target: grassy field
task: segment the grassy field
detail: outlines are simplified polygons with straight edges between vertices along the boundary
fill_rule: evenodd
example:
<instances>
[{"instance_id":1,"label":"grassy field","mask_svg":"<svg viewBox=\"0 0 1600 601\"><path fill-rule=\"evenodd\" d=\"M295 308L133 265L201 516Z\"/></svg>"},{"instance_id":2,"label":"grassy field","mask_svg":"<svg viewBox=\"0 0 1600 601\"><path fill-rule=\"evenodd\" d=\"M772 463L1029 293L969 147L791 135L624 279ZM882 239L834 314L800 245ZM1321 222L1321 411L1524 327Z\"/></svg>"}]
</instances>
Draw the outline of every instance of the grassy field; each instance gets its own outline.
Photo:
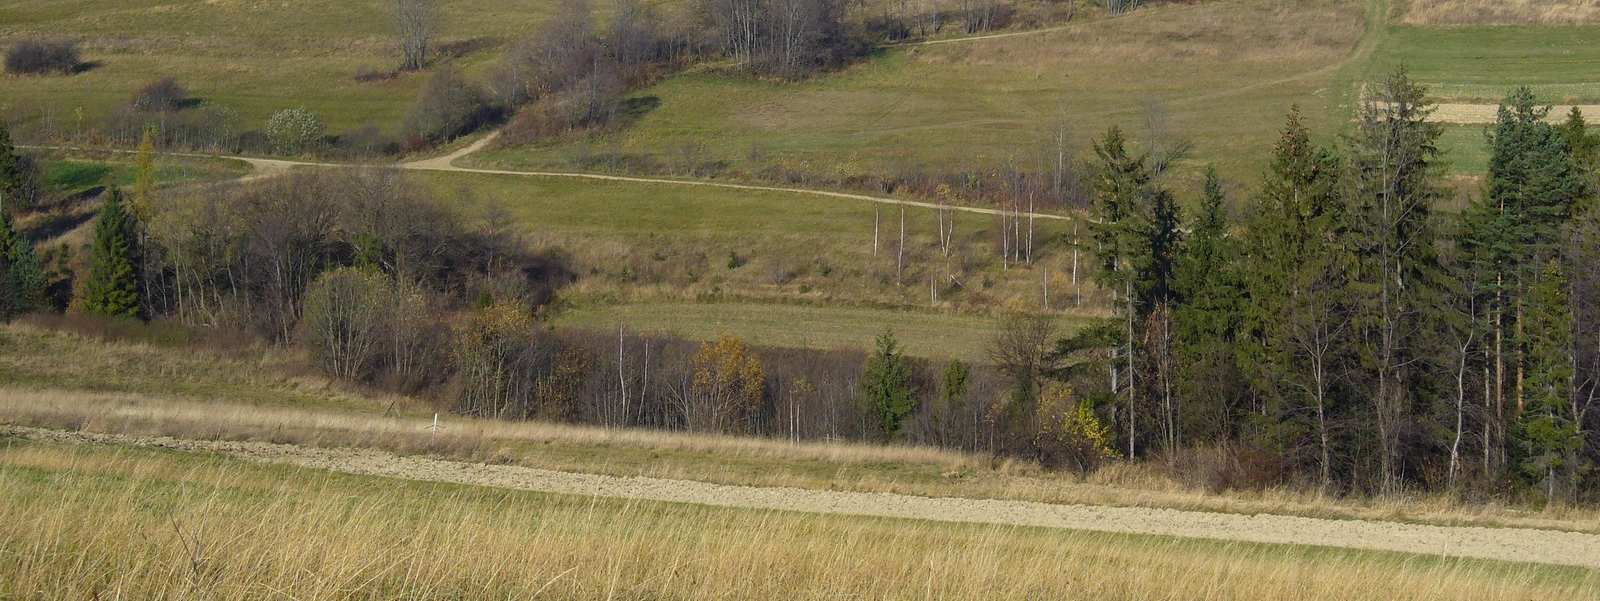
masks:
<instances>
[{"instance_id":1,"label":"grassy field","mask_svg":"<svg viewBox=\"0 0 1600 601\"><path fill-rule=\"evenodd\" d=\"M822 349L869 349L875 336L891 329L908 354L932 358L953 358L973 362L989 362L987 349L998 328L998 318L980 316L869 308L737 303L641 303L578 308L560 314L554 321L559 326L614 330L619 323L643 332L661 332L692 339L707 340L730 334L764 345ZM1064 333L1075 330L1084 320L1062 317L1057 328Z\"/></svg>"},{"instance_id":2,"label":"grassy field","mask_svg":"<svg viewBox=\"0 0 1600 601\"><path fill-rule=\"evenodd\" d=\"M1075 229L1087 245L1088 230L1069 221L1035 220L1035 265L1008 268L1000 261L998 217L958 212L950 256L945 256L938 244L939 212L915 207L905 209L907 243L902 268L897 270L900 208L866 202L788 193L551 178L451 173L422 175L441 193L460 193L465 210L526 236L533 244L560 248L584 277L567 292L570 309L587 309L621 303L747 302L820 305L881 306L931 309L917 320L930 324L944 319L954 331L971 328L977 321L942 317L953 312L989 314L1007 308L1037 310L1043 307L1045 277L1050 278L1052 310L1074 306L1071 249ZM851 310L832 315L822 310L812 314L824 321L814 326L819 332L864 326L868 336L904 319L902 311ZM782 335L769 341L753 333L756 342L777 343L790 339ZM938 303L931 303L930 278L935 280ZM1096 300L1084 282L1085 307ZM804 314L791 309L773 309L795 318ZM874 253L874 220L879 228L878 250ZM778 328L812 327L804 324L771 324ZM1080 253L1086 280L1088 252ZM654 328L659 321L636 326Z\"/></svg>"},{"instance_id":3,"label":"grassy field","mask_svg":"<svg viewBox=\"0 0 1600 601\"><path fill-rule=\"evenodd\" d=\"M1514 86L1529 85L1545 101L1553 103L1586 103L1600 100L1600 73L1593 68L1600 60L1600 26L1471 26L1449 27L1391 26L1380 44L1368 73L1379 74L1404 64L1419 82L1427 85L1440 101L1497 104Z\"/></svg>"},{"instance_id":4,"label":"grassy field","mask_svg":"<svg viewBox=\"0 0 1600 601\"><path fill-rule=\"evenodd\" d=\"M1587 599L1597 583L1594 571L1329 549L801 514L563 496L340 475L204 456L123 448L0 441L0 596L39 599L129 598L330 599L370 598L751 599L827 599L845 595L889 599L1181 598L1186 599Z\"/></svg>"},{"instance_id":5,"label":"grassy field","mask_svg":"<svg viewBox=\"0 0 1600 601\"><path fill-rule=\"evenodd\" d=\"M1037 170L1048 130L1062 121L1081 145L1113 123L1126 126L1137 140L1145 137L1146 103L1164 105L1171 135L1194 140L1196 164L1215 161L1227 176L1254 179L1290 105L1299 102L1323 129L1329 126L1339 91L1330 89L1339 64L1352 54L1364 30L1361 3L1341 0L1288 3L1242 0L1160 6L1125 18L1087 22L1061 31L968 43L892 49L841 72L794 84L756 80L712 71L676 76L638 94L659 99L659 106L626 130L594 140L516 148L484 154L473 161L481 165L555 167L568 165L579 154L601 150L652 155L669 164L687 148L751 174L771 164L825 176L883 174L915 168L932 171L991 170L1009 162Z\"/></svg>"},{"instance_id":6,"label":"grassy field","mask_svg":"<svg viewBox=\"0 0 1600 601\"><path fill-rule=\"evenodd\" d=\"M386 81L363 83L353 79L358 67L386 71L398 64L388 3L380 0L260 2L193 0L78 0L67 2L0 1L0 48L29 37L64 37L81 40L89 70L71 77L17 77L1 75L0 111L48 111L61 123L69 124L80 106L92 120L127 102L138 87L162 77L173 76L198 99L237 111L245 130L258 128L273 111L302 105L320 114L334 133L372 124L392 132L425 76L414 74ZM441 44L477 49L456 60L471 72L496 59L503 43L530 32L556 5L546 0L467 0L447 3Z\"/></svg>"},{"instance_id":7,"label":"grassy field","mask_svg":"<svg viewBox=\"0 0 1600 601\"><path fill-rule=\"evenodd\" d=\"M74 151L70 152L52 151L34 154L42 163L42 173L47 192L63 194L73 194L101 187L128 187L134 183L136 164L133 155ZM163 156L154 157L154 180L157 187L188 183L231 179L250 174L250 165L238 160Z\"/></svg>"}]
</instances>

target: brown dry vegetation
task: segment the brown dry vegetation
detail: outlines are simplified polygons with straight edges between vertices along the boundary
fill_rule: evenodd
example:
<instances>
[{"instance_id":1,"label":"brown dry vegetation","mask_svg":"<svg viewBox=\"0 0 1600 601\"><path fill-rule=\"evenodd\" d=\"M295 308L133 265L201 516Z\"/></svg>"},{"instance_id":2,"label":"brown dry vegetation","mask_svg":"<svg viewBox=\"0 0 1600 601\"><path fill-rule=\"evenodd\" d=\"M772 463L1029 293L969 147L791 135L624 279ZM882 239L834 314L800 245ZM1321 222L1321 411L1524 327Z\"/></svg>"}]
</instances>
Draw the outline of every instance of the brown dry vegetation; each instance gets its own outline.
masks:
<instances>
[{"instance_id":1,"label":"brown dry vegetation","mask_svg":"<svg viewBox=\"0 0 1600 601\"><path fill-rule=\"evenodd\" d=\"M0 387L0 423L111 434L379 449L396 453L575 472L703 481L724 484L879 492L941 497L1009 499L1058 503L1181 509L1249 514L1263 513L1349 519L1387 520L1434 524L1540 528L1600 533L1600 516L1589 510L1556 507L1538 514L1493 504L1465 504L1437 494L1351 502L1281 488L1213 494L1175 477L1159 464L1114 464L1086 478L1044 471L1027 462L992 462L985 457L932 448L838 443L794 443L771 439L601 428L545 423L445 418L440 433L429 433L432 419L190 400L147 394L110 394Z\"/></svg>"},{"instance_id":2,"label":"brown dry vegetation","mask_svg":"<svg viewBox=\"0 0 1600 601\"><path fill-rule=\"evenodd\" d=\"M1592 0L1410 0L1399 5L1402 23L1416 25L1497 25L1520 24L1556 25L1591 24L1600 23L1600 1Z\"/></svg>"},{"instance_id":3,"label":"brown dry vegetation","mask_svg":"<svg viewBox=\"0 0 1600 601\"><path fill-rule=\"evenodd\" d=\"M99 446L64 446L11 441L0 447L0 595L38 599L168 598L420 599L427 598L694 599L976 599L1586 599L1596 585L1594 571L1344 550L713 508L702 506L583 498L340 475L208 457Z\"/></svg>"}]
</instances>

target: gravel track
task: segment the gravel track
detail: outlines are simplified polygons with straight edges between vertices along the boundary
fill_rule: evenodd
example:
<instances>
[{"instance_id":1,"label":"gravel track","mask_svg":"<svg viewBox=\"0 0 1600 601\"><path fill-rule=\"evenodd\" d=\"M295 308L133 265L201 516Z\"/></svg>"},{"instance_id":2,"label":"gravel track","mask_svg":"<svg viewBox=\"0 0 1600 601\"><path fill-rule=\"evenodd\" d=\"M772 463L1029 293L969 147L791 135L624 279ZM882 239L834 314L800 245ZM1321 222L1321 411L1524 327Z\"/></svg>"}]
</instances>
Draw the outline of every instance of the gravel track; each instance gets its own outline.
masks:
<instances>
[{"instance_id":1,"label":"gravel track","mask_svg":"<svg viewBox=\"0 0 1600 601\"><path fill-rule=\"evenodd\" d=\"M266 443L187 440L164 437L138 437L0 426L0 432L34 440L75 443L107 443L195 452L211 452L263 463L282 464L355 474L580 495L773 510L1070 529L1263 543L1297 544L1600 568L1600 535L1531 529L1434 526L1375 521L1335 520L1273 515L1244 515L1146 508L1063 505L1018 501L920 497L907 495L721 485L691 481L560 472L515 466L475 464L393 454L367 449L330 449Z\"/></svg>"}]
</instances>

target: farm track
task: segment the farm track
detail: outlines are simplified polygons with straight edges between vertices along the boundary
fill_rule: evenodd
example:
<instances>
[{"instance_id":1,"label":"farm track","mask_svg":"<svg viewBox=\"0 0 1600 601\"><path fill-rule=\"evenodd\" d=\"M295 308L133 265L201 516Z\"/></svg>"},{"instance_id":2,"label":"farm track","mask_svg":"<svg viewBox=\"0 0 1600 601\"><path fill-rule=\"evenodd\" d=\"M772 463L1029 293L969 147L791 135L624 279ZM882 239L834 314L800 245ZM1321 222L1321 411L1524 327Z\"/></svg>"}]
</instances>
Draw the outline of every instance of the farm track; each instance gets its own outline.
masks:
<instances>
[{"instance_id":1,"label":"farm track","mask_svg":"<svg viewBox=\"0 0 1600 601\"><path fill-rule=\"evenodd\" d=\"M189 440L164 437L135 437L19 427L0 427L0 432L36 441L78 444L113 444L223 455L261 463L280 464L352 474L596 497L619 498L737 508L1151 535L1257 543L1292 544L1600 568L1600 535L1530 529L1433 526L1376 521L1334 520L1273 515L1243 515L1145 508L1066 505L1001 500L921 497L907 495L721 485L691 481L560 472L515 466L474 464L351 448L331 449L267 443Z\"/></svg>"}]
</instances>

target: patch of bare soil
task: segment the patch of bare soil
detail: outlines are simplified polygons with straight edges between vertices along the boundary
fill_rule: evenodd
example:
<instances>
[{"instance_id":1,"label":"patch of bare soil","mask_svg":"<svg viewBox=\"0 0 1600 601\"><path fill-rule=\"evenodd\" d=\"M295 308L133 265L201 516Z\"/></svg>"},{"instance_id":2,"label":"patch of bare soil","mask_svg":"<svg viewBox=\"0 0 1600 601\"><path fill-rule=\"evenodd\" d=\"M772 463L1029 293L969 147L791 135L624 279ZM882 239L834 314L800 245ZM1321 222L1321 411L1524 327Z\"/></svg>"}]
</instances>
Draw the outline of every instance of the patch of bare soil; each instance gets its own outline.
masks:
<instances>
[{"instance_id":1,"label":"patch of bare soil","mask_svg":"<svg viewBox=\"0 0 1600 601\"><path fill-rule=\"evenodd\" d=\"M1272 515L1242 515L1158 509L1052 504L1014 501L919 497L906 495L720 485L691 481L568 473L514 466L475 464L393 454L366 449L327 449L265 443L186 440L163 437L146 438L1 426L0 432L39 441L117 444L219 454L264 463L283 464L355 474L580 495L758 509L1083 530L1264 543L1310 545L1600 568L1600 535L1529 529L1433 526L1375 521L1333 520Z\"/></svg>"}]
</instances>

